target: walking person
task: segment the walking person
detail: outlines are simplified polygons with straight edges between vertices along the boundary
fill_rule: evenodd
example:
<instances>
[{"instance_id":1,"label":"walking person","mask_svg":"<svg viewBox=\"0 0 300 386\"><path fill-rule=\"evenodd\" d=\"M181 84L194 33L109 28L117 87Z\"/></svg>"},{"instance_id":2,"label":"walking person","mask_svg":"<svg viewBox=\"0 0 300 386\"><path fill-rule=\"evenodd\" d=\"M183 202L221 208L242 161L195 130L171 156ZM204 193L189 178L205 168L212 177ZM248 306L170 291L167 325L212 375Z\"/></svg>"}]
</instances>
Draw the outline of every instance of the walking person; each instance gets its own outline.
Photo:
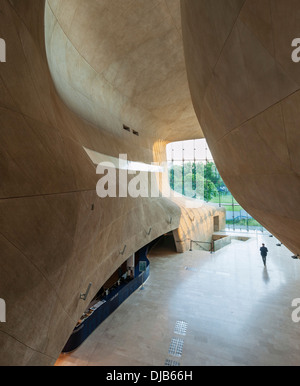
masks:
<instances>
[{"instance_id":1,"label":"walking person","mask_svg":"<svg viewBox=\"0 0 300 386\"><path fill-rule=\"evenodd\" d=\"M265 245L266 244L262 244L262 247L260 249L261 254L264 265L266 268L266 257L267 259L268 250Z\"/></svg>"}]
</instances>

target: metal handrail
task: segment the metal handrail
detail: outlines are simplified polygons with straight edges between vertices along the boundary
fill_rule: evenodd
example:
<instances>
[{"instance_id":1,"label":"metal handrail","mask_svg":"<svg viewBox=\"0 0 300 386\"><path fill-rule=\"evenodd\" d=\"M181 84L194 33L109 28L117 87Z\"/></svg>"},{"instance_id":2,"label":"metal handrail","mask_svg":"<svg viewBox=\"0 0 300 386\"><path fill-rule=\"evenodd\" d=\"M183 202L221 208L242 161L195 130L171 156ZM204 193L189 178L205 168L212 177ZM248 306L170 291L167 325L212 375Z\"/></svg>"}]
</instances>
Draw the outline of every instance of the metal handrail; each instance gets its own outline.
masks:
<instances>
[{"instance_id":1,"label":"metal handrail","mask_svg":"<svg viewBox=\"0 0 300 386\"><path fill-rule=\"evenodd\" d=\"M213 240L210 242L199 241L191 240L190 238L190 251L192 251L192 244L195 243L199 245L200 247L202 246L198 244L202 243L200 244L207 244L211 245L211 251L210 249L211 255L214 251L214 240Z\"/></svg>"}]
</instances>

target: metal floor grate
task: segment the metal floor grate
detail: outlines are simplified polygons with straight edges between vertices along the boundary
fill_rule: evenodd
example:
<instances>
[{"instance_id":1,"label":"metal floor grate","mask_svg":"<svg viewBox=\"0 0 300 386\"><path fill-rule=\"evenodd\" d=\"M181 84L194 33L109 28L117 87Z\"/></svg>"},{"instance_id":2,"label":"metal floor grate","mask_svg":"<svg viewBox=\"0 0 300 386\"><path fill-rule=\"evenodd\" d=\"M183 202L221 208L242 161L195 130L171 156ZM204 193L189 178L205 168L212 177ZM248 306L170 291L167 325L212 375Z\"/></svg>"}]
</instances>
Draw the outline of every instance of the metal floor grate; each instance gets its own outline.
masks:
<instances>
[{"instance_id":1,"label":"metal floor grate","mask_svg":"<svg viewBox=\"0 0 300 386\"><path fill-rule=\"evenodd\" d=\"M169 350L169 354L175 357L181 357L182 355L184 340L182 339L177 338L173 338L171 342Z\"/></svg>"},{"instance_id":2,"label":"metal floor grate","mask_svg":"<svg viewBox=\"0 0 300 386\"><path fill-rule=\"evenodd\" d=\"M166 359L165 364L165 366L180 366L180 363L176 361L170 359Z\"/></svg>"},{"instance_id":3,"label":"metal floor grate","mask_svg":"<svg viewBox=\"0 0 300 386\"><path fill-rule=\"evenodd\" d=\"M176 334L185 336L187 332L187 328L188 324L186 322L182 321L177 321L175 326L174 333Z\"/></svg>"}]
</instances>

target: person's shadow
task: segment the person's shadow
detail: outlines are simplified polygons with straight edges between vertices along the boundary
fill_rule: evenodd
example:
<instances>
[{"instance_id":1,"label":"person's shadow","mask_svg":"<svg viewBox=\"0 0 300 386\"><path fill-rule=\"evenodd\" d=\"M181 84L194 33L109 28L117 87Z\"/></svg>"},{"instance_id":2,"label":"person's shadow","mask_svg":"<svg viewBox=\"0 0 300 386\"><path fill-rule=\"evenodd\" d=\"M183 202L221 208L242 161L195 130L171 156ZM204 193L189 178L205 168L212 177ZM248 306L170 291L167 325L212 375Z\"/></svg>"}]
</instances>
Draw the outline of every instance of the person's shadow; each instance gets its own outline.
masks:
<instances>
[{"instance_id":1,"label":"person's shadow","mask_svg":"<svg viewBox=\"0 0 300 386\"><path fill-rule=\"evenodd\" d=\"M264 267L263 272L263 282L264 280L265 284L268 284L270 282L270 278L268 272L267 267Z\"/></svg>"}]
</instances>

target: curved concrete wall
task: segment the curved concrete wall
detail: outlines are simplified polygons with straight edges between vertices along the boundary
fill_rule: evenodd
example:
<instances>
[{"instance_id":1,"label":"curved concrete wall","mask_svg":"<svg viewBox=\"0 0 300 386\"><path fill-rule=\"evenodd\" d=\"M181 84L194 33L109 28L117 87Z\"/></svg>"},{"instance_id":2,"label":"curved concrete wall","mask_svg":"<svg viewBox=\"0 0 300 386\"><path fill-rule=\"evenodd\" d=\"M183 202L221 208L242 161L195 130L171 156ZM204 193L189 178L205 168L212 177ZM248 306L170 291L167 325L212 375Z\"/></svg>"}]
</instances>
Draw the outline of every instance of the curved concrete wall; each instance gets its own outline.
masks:
<instances>
[{"instance_id":1,"label":"curved concrete wall","mask_svg":"<svg viewBox=\"0 0 300 386\"><path fill-rule=\"evenodd\" d=\"M87 120L118 136L124 123L139 132L141 136L164 139L170 141L177 141L181 139L195 139L203 135L192 105L186 74L181 28L180 2L176 0L160 1L146 0L138 1L100 1L46 0L46 42L50 68L56 87L67 105Z\"/></svg>"},{"instance_id":2,"label":"curved concrete wall","mask_svg":"<svg viewBox=\"0 0 300 386\"><path fill-rule=\"evenodd\" d=\"M91 299L116 269L134 252L165 232L179 229L180 244L183 245L186 237L210 237L212 217L215 213L224 216L224 211L208 207L185 209L184 203L166 198L115 198L99 199L96 193L97 174L95 166L83 148L115 157L125 153L130 160L148 163L164 159L166 141L172 139L170 124L159 118L160 133L151 131L151 124L137 137L118 129L112 128L116 120L110 120L111 116L117 117L121 125L123 116L108 97L107 111L101 110L105 117L101 126L102 113L87 123L86 116L80 117L75 105L67 107L58 93L49 70L45 44L45 1L27 0L3 0L1 4L0 21L0 35L7 43L7 63L0 63L0 124L1 130L0 157L0 251L0 295L7 303L7 323L0 323L0 365L49 365L54 364L78 320ZM47 27L48 58L52 65L51 70L57 84L60 72L55 65L55 60L67 64L68 40L63 40L62 52L54 44L54 35L62 33L50 23ZM93 285L86 303L80 300L80 293L85 291L90 281ZM87 1L56 1L49 4L76 6ZM65 96L71 97L70 88L79 86L70 82ZM194 137L200 136L198 123L194 128ZM133 114L134 108L130 106L129 115L124 112L125 118ZM140 121L143 108L136 113ZM90 5L98 5L99 1L89 1ZM186 137L191 136L193 130L189 129ZM120 254L126 244L126 254ZM143 120L149 123L147 113ZM176 82L171 93L176 92ZM77 70L70 65L70 72ZM196 216L191 217L190 212L195 212ZM147 8L148 0L142 4ZM72 101L64 99L70 106ZM80 87L86 83L83 78ZM178 139L185 137L183 132ZM46 21L50 18L47 12Z\"/></svg>"},{"instance_id":3,"label":"curved concrete wall","mask_svg":"<svg viewBox=\"0 0 300 386\"><path fill-rule=\"evenodd\" d=\"M226 1L212 0L182 0L182 24L187 70L194 106L202 128L220 173L228 187L240 204L255 218L296 254L300 254L300 240L299 236L300 222L299 194L300 188L300 140L299 131L300 119L299 115L300 103L300 64L292 61L292 41L299 36L299 24L298 20L299 4L298 0L230 0Z\"/></svg>"}]
</instances>

